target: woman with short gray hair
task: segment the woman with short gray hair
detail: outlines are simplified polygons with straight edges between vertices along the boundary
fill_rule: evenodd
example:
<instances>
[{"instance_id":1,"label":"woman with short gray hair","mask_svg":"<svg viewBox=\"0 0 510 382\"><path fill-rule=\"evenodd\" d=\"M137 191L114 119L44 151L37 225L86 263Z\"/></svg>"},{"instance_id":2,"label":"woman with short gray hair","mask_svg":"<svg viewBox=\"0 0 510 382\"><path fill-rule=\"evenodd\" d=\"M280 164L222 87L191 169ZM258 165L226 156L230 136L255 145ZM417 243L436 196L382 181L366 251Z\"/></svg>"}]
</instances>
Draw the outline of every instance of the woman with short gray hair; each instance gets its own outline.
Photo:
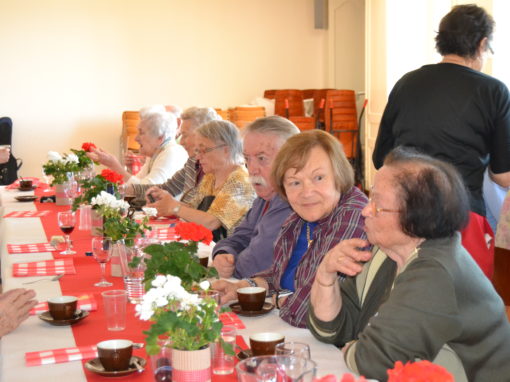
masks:
<instances>
[{"instance_id":1,"label":"woman with short gray hair","mask_svg":"<svg viewBox=\"0 0 510 382\"><path fill-rule=\"evenodd\" d=\"M93 160L122 175L123 179L126 184L135 184L139 183L148 184L157 184L162 183L172 176L177 171L182 168L188 158L188 155L185 149L175 141L175 136L177 128L177 117L172 113L167 112L163 106L159 105L151 107L140 109L140 121L138 125L138 133L135 139L140 145L140 154L145 155L148 159L136 175L129 173L115 156L101 149L94 149L87 155Z\"/></svg>"},{"instance_id":2,"label":"woman with short gray hair","mask_svg":"<svg viewBox=\"0 0 510 382\"><path fill-rule=\"evenodd\" d=\"M174 215L185 220L201 224L213 232L214 242L229 235L240 222L251 206L256 196L249 180L248 174L243 164L241 138L237 127L232 122L213 120L195 130L195 156L200 162L202 169L205 174L197 189L196 193L189 203L183 203L178 201L167 192L160 189L153 189L151 195L157 201L147 206L157 208L159 216L164 216Z\"/></svg>"}]
</instances>

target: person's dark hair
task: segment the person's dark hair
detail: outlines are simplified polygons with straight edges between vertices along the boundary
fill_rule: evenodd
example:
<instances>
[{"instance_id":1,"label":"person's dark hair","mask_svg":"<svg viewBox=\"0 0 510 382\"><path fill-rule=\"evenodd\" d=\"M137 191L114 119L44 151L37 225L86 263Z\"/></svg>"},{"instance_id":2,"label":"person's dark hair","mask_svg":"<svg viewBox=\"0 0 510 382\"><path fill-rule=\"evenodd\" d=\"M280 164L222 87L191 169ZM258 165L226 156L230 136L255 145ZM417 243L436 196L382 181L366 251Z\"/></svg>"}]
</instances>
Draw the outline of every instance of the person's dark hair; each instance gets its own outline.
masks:
<instances>
[{"instance_id":1,"label":"person's dark hair","mask_svg":"<svg viewBox=\"0 0 510 382\"><path fill-rule=\"evenodd\" d=\"M473 4L467 5L460 5L453 7L451 11L442 18L436 38L436 50L443 56L449 54L454 54L466 58L475 58L477 54L477 50L481 41L487 36L488 42L492 41L494 27L495 23L492 17L484 9Z\"/></svg>"},{"instance_id":2,"label":"person's dark hair","mask_svg":"<svg viewBox=\"0 0 510 382\"><path fill-rule=\"evenodd\" d=\"M467 192L459 173L452 165L421 153L413 149L399 146L389 153L384 162L385 166L400 170L394 179L399 194L398 199L400 203L400 224L403 232L412 237L430 239L450 237L456 232L464 228L468 221L469 215L469 201Z\"/></svg>"}]
</instances>

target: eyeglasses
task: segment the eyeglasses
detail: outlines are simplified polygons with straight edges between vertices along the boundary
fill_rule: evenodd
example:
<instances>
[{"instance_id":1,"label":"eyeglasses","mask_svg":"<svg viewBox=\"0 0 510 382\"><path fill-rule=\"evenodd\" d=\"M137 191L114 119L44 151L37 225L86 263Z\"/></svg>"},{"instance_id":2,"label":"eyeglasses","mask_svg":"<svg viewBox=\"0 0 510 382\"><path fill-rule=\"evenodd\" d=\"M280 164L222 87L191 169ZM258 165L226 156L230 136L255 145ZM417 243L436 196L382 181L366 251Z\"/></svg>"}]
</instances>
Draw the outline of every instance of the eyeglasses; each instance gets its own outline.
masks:
<instances>
[{"instance_id":1,"label":"eyeglasses","mask_svg":"<svg viewBox=\"0 0 510 382\"><path fill-rule=\"evenodd\" d=\"M401 211L402 210L393 209L389 209L377 207L375 203L372 198L369 198L368 201L368 205L370 208L371 215L375 217L381 212L394 213L400 213Z\"/></svg>"},{"instance_id":2,"label":"eyeglasses","mask_svg":"<svg viewBox=\"0 0 510 382\"><path fill-rule=\"evenodd\" d=\"M220 144L220 145L204 149L194 149L195 155L203 155L207 153L211 152L219 148L221 148L227 146L226 144Z\"/></svg>"}]
</instances>

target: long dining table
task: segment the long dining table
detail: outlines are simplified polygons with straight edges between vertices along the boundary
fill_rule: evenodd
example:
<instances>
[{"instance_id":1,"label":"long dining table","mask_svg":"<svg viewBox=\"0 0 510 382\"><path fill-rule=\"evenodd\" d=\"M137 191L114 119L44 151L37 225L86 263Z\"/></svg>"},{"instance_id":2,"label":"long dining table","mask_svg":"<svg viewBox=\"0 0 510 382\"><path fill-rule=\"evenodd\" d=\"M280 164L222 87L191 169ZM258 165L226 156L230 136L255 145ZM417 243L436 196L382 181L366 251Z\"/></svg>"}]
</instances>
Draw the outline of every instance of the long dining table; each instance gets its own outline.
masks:
<instances>
[{"instance_id":1,"label":"long dining table","mask_svg":"<svg viewBox=\"0 0 510 382\"><path fill-rule=\"evenodd\" d=\"M57 206L53 203L27 202L18 202L15 197L21 195L33 194L0 186L0 203L1 267L2 287L4 292L14 288L30 288L36 291L38 301L45 301L49 298L62 295L92 295L97 303L97 310L91 311L88 317L73 326L52 326L42 320L36 315L32 315L15 330L0 339L0 381L10 382L35 380L40 382L61 380L72 381L99 381L107 379L84 369L85 360L37 366L25 366L25 353L30 352L89 345L93 345L105 339L122 338L138 342L144 342L143 330L148 329L149 323L141 321L135 316L134 305L128 304L126 329L118 332L107 331L101 291L112 289L123 289L122 278L111 277L107 267L107 280L113 283L113 287L105 288L94 287L94 283L98 281L100 276L100 267L93 257L87 257L84 251L90 251L91 237L90 231L80 231L76 227L71 236L76 254L65 258L72 258L77 274L67 274L57 281L51 281L52 276L24 277L13 277L13 264L27 262L47 260L64 257L55 252L8 254L7 244L48 243L53 235L63 235L57 224L57 211L69 210L69 206ZM279 318L276 308L266 315L257 317L239 317L247 328L237 331L248 344L250 333L274 331L284 334L287 341L296 341L308 343L311 349L311 357L318 365L318 375L332 374L339 376L348 371L340 350L334 346L318 342L308 330L292 327ZM154 381L149 358L144 349L135 350L134 354L147 359L147 365L144 372L130 375L122 378L129 380L142 381ZM12 211L49 211L44 217L4 217ZM216 382L236 381L235 375L228 376L213 376L212 380ZM40 279L45 279L28 285L23 284ZM36 189L35 194L41 196L40 191Z\"/></svg>"}]
</instances>

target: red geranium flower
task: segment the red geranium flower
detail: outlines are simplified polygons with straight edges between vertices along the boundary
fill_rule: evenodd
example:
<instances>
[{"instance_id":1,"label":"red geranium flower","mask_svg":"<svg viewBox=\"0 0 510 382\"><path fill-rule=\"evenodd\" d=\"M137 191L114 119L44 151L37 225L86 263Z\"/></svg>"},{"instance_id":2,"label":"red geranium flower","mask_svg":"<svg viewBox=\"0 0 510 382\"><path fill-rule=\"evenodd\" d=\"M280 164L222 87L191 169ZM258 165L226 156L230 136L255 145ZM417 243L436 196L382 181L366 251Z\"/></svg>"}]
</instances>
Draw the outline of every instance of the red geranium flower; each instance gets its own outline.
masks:
<instances>
[{"instance_id":1,"label":"red geranium flower","mask_svg":"<svg viewBox=\"0 0 510 382\"><path fill-rule=\"evenodd\" d=\"M207 245L212 241L212 232L208 229L201 225L191 222L181 222L176 225L175 230L182 240L189 240L197 242L202 242Z\"/></svg>"},{"instance_id":2,"label":"red geranium flower","mask_svg":"<svg viewBox=\"0 0 510 382\"><path fill-rule=\"evenodd\" d=\"M404 365L401 361L396 361L393 369L388 370L388 382L455 382L453 377L444 367L432 363L426 360L414 362L415 363L408 362Z\"/></svg>"},{"instance_id":3,"label":"red geranium flower","mask_svg":"<svg viewBox=\"0 0 510 382\"><path fill-rule=\"evenodd\" d=\"M88 142L86 142L82 144L82 149L87 152L90 152L92 148L97 148L95 144Z\"/></svg>"},{"instance_id":4,"label":"red geranium flower","mask_svg":"<svg viewBox=\"0 0 510 382\"><path fill-rule=\"evenodd\" d=\"M121 184L123 183L123 176L113 171L108 169L104 169L103 171L102 169L101 175L103 178L112 183Z\"/></svg>"}]
</instances>

